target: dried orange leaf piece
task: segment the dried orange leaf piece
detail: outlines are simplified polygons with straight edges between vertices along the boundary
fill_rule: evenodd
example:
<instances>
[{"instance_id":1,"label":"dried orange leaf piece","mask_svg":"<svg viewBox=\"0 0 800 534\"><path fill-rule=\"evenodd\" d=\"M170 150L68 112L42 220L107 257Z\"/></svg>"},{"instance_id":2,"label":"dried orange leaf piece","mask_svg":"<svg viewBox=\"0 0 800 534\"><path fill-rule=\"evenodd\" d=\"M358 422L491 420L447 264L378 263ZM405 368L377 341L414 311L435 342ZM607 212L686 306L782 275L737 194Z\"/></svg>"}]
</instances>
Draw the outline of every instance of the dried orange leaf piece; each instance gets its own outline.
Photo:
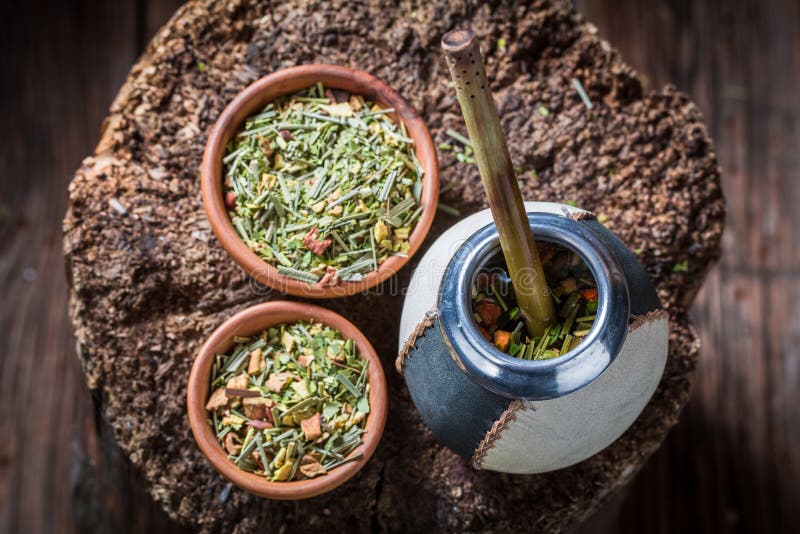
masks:
<instances>
[{"instance_id":1,"label":"dried orange leaf piece","mask_svg":"<svg viewBox=\"0 0 800 534\"><path fill-rule=\"evenodd\" d=\"M218 388L213 392L206 405L205 409L209 411L214 411L224 407L228 404L229 400L225 393L225 388Z\"/></svg>"},{"instance_id":2,"label":"dried orange leaf piece","mask_svg":"<svg viewBox=\"0 0 800 534\"><path fill-rule=\"evenodd\" d=\"M267 381L265 385L270 391L278 393L285 387L292 376L292 373L287 371L271 375Z\"/></svg>"},{"instance_id":3,"label":"dried orange leaf piece","mask_svg":"<svg viewBox=\"0 0 800 534\"><path fill-rule=\"evenodd\" d=\"M314 285L317 287L333 286L337 284L339 280L337 274L337 268L330 266L326 266L326 271L322 278Z\"/></svg>"},{"instance_id":4,"label":"dried orange leaf piece","mask_svg":"<svg viewBox=\"0 0 800 534\"><path fill-rule=\"evenodd\" d=\"M584 299L588 301L596 301L598 298L598 290L595 288L590 288L582 291L581 293Z\"/></svg>"},{"instance_id":5,"label":"dried orange leaf piece","mask_svg":"<svg viewBox=\"0 0 800 534\"><path fill-rule=\"evenodd\" d=\"M253 375L262 372L266 364L266 360L264 356L261 348L257 348L251 352L249 360L248 369L248 374Z\"/></svg>"},{"instance_id":6,"label":"dried orange leaf piece","mask_svg":"<svg viewBox=\"0 0 800 534\"><path fill-rule=\"evenodd\" d=\"M237 455L241 450L241 444L236 443L234 433L230 432L225 436L224 442L225 448L228 453L232 455Z\"/></svg>"},{"instance_id":7,"label":"dried orange leaf piece","mask_svg":"<svg viewBox=\"0 0 800 534\"><path fill-rule=\"evenodd\" d=\"M476 305L475 310L481 318L482 324L489 326L496 324L502 312L502 310L498 304L489 299L484 299Z\"/></svg>"},{"instance_id":8,"label":"dried orange leaf piece","mask_svg":"<svg viewBox=\"0 0 800 534\"><path fill-rule=\"evenodd\" d=\"M327 472L320 462L311 456L309 455L304 455L300 462L299 470L300 470L302 474L309 478L314 478L314 477L326 474Z\"/></svg>"},{"instance_id":9,"label":"dried orange leaf piece","mask_svg":"<svg viewBox=\"0 0 800 534\"><path fill-rule=\"evenodd\" d=\"M508 348L510 344L512 336L510 332L499 330L494 333L494 343L497 348L502 351L505 352Z\"/></svg>"},{"instance_id":10,"label":"dried orange leaf piece","mask_svg":"<svg viewBox=\"0 0 800 534\"><path fill-rule=\"evenodd\" d=\"M226 384L226 388L233 389L247 389L249 384L249 377L247 373L243 372L243 373L232 378L228 380Z\"/></svg>"},{"instance_id":11,"label":"dried orange leaf piece","mask_svg":"<svg viewBox=\"0 0 800 534\"><path fill-rule=\"evenodd\" d=\"M332 243L332 239L328 238L321 241L318 238L318 231L317 227L313 227L306 235L303 240L303 245L317 255L321 255Z\"/></svg>"},{"instance_id":12,"label":"dried orange leaf piece","mask_svg":"<svg viewBox=\"0 0 800 534\"><path fill-rule=\"evenodd\" d=\"M243 404L244 414L251 419L262 419L267 417L267 410L276 404L270 399L262 397L258 397L256 398L247 398L243 399Z\"/></svg>"},{"instance_id":13,"label":"dried orange leaf piece","mask_svg":"<svg viewBox=\"0 0 800 534\"><path fill-rule=\"evenodd\" d=\"M312 441L318 438L322 435L321 424L321 417L319 413L313 414L313 416L301 421L301 428L308 441Z\"/></svg>"}]
</instances>

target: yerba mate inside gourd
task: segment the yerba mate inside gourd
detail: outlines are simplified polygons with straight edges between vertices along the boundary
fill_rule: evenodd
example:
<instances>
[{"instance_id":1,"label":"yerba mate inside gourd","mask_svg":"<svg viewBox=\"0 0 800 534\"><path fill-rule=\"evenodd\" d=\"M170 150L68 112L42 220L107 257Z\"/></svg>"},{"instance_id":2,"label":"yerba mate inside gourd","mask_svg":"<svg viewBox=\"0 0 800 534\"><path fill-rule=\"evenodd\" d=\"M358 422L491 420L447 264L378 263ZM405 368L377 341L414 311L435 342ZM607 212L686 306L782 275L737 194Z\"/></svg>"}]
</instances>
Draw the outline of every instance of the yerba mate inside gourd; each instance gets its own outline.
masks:
<instances>
[{"instance_id":1,"label":"yerba mate inside gourd","mask_svg":"<svg viewBox=\"0 0 800 534\"><path fill-rule=\"evenodd\" d=\"M409 249L409 237L422 212L420 201L423 173L403 123L395 123L388 115L394 110L366 101L363 97L325 88L319 83L304 91L274 100L260 112L248 118L228 145L224 163L225 202L235 229L248 248L282 274L318 287L335 285L340 281L359 281L393 255L405 256Z\"/></svg>"},{"instance_id":2,"label":"yerba mate inside gourd","mask_svg":"<svg viewBox=\"0 0 800 534\"><path fill-rule=\"evenodd\" d=\"M526 328L502 255L498 255L477 273L471 290L473 317L482 335L499 350L512 356L529 360L543 360L557 357L567 353L578 345L589 332L596 317L598 306L598 292L595 281L589 269L578 254L554 243L537 241L536 245L541 258L548 289L556 307L557 319L541 336L533 336Z\"/></svg>"},{"instance_id":3,"label":"yerba mate inside gourd","mask_svg":"<svg viewBox=\"0 0 800 534\"><path fill-rule=\"evenodd\" d=\"M342 464L360 457L360 452L349 456L362 442L366 419L370 411L367 371L368 362L359 355L353 341L344 339L339 331L319 323L298 322L275 326L254 336L234 339L236 345L229 353L216 355L211 374L211 393L205 408L219 443L228 454L228 459L243 470L261 475L274 482L298 480L320 476Z\"/></svg>"}]
</instances>

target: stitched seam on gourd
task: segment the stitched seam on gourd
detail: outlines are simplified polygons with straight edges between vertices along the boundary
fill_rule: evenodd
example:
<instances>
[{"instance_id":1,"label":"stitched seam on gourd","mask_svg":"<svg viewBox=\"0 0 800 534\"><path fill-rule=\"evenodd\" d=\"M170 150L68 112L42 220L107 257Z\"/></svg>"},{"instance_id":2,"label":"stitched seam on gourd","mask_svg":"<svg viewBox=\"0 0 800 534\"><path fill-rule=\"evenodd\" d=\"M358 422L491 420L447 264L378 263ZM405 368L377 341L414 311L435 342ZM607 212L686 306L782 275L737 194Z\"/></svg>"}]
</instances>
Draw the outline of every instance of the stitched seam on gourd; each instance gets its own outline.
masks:
<instances>
[{"instance_id":1,"label":"stitched seam on gourd","mask_svg":"<svg viewBox=\"0 0 800 534\"><path fill-rule=\"evenodd\" d=\"M442 332L442 340L444 344L447 351L451 357L451 359L455 362L457 366L462 372L467 373L466 368L459 358L457 352L451 344L447 336Z\"/></svg>"},{"instance_id":2,"label":"stitched seam on gourd","mask_svg":"<svg viewBox=\"0 0 800 534\"><path fill-rule=\"evenodd\" d=\"M592 220L596 219L596 214L591 211L580 209L576 210L566 210L568 217L576 221L587 220Z\"/></svg>"},{"instance_id":3,"label":"stitched seam on gourd","mask_svg":"<svg viewBox=\"0 0 800 534\"><path fill-rule=\"evenodd\" d=\"M473 466L477 469L481 469L486 455L490 451L494 444L501 436L506 429L516 418L516 413L524 407L523 401L519 400L514 400L493 425L481 441L478 447L472 457Z\"/></svg>"},{"instance_id":4,"label":"stitched seam on gourd","mask_svg":"<svg viewBox=\"0 0 800 534\"><path fill-rule=\"evenodd\" d=\"M650 311L643 315L632 315L633 320L629 326L629 332L632 332L641 327L647 324L650 324L663 318L668 318L669 315L667 311L663 309Z\"/></svg>"},{"instance_id":5,"label":"stitched seam on gourd","mask_svg":"<svg viewBox=\"0 0 800 534\"><path fill-rule=\"evenodd\" d=\"M425 331L433 325L438 316L438 312L434 309L426 313L424 319L419 323L416 326L409 337L404 344L396 359L395 364L397 372L402 375L405 361L412 349L416 349L416 343L418 338L423 335Z\"/></svg>"}]
</instances>

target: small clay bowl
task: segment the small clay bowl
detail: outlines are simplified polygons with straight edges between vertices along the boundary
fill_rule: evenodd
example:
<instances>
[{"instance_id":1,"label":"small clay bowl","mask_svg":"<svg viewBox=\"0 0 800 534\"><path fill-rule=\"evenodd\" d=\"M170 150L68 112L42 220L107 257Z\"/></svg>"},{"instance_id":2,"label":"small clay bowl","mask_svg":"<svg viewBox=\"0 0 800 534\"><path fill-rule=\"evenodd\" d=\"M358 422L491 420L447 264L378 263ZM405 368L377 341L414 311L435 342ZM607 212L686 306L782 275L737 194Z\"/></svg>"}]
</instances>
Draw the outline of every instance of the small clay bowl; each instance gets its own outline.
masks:
<instances>
[{"instance_id":1,"label":"small clay bowl","mask_svg":"<svg viewBox=\"0 0 800 534\"><path fill-rule=\"evenodd\" d=\"M348 296L367 290L388 279L408 262L420 247L430 228L437 208L439 189L438 162L432 138L419 113L394 90L378 79L362 71L334 65L304 65L280 70L258 80L239 93L220 115L210 133L201 165L201 182L204 207L214 233L239 266L260 283L279 291L297 296L315 298L330 298ZM295 93L311 86L320 81L327 87L360 95L386 108L393 108L395 112L388 114L394 122L402 121L414 143L416 156L424 172L420 202L423 208L421 215L409 238L409 250L406 257L392 256L358 282L340 282L334 286L316 287L280 274L275 267L263 261L247 247L236 232L230 219L224 202L223 179L223 160L226 146L245 119L258 111L277 97Z\"/></svg>"},{"instance_id":2,"label":"small clay bowl","mask_svg":"<svg viewBox=\"0 0 800 534\"><path fill-rule=\"evenodd\" d=\"M189 379L187 397L187 408L191 429L202 452L220 473L240 488L263 497L282 500L297 500L316 496L336 488L352 477L364 466L375 450L383 432L387 413L387 388L384 373L378 356L366 337L347 319L329 310L311 304L283 301L274 301L247 308L228 319L215 330L201 348L194 362ZM345 339L353 339L360 355L368 361L368 372L370 412L366 420L362 444L348 456L361 452L362 457L334 468L325 475L305 480L286 482L272 482L262 476L241 470L229 460L207 420L205 405L209 395L209 386L211 370L216 354L228 351L233 345L233 336L252 336L276 324L296 322L300 320L320 322L340 331Z\"/></svg>"}]
</instances>

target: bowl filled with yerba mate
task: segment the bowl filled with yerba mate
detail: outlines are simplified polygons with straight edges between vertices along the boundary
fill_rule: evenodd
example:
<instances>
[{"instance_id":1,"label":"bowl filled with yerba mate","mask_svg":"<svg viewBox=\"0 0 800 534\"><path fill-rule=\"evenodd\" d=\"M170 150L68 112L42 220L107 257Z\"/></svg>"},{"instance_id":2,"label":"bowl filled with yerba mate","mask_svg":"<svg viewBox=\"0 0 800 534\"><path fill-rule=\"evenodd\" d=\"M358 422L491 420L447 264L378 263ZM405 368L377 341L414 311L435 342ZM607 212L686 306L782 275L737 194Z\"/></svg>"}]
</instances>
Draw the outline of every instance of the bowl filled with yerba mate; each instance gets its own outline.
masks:
<instances>
[{"instance_id":1,"label":"bowl filled with yerba mate","mask_svg":"<svg viewBox=\"0 0 800 534\"><path fill-rule=\"evenodd\" d=\"M385 378L377 355L368 341L354 325L334 312L304 303L274 301L251 307L233 316L216 329L200 350L190 374L187 400L191 428L201 450L218 471L242 489L264 497L289 500L308 498L331 490L350 478L364 465L376 448L384 428L387 406Z\"/></svg>"},{"instance_id":2,"label":"bowl filled with yerba mate","mask_svg":"<svg viewBox=\"0 0 800 534\"><path fill-rule=\"evenodd\" d=\"M351 295L373 287L396 273L419 248L429 229L435 214L439 188L437 155L430 135L418 113L389 86L365 72L334 65L305 65L277 71L248 86L224 109L209 135L201 170L204 207L218 240L248 275L269 287L296 296L327 298Z\"/></svg>"}]
</instances>

